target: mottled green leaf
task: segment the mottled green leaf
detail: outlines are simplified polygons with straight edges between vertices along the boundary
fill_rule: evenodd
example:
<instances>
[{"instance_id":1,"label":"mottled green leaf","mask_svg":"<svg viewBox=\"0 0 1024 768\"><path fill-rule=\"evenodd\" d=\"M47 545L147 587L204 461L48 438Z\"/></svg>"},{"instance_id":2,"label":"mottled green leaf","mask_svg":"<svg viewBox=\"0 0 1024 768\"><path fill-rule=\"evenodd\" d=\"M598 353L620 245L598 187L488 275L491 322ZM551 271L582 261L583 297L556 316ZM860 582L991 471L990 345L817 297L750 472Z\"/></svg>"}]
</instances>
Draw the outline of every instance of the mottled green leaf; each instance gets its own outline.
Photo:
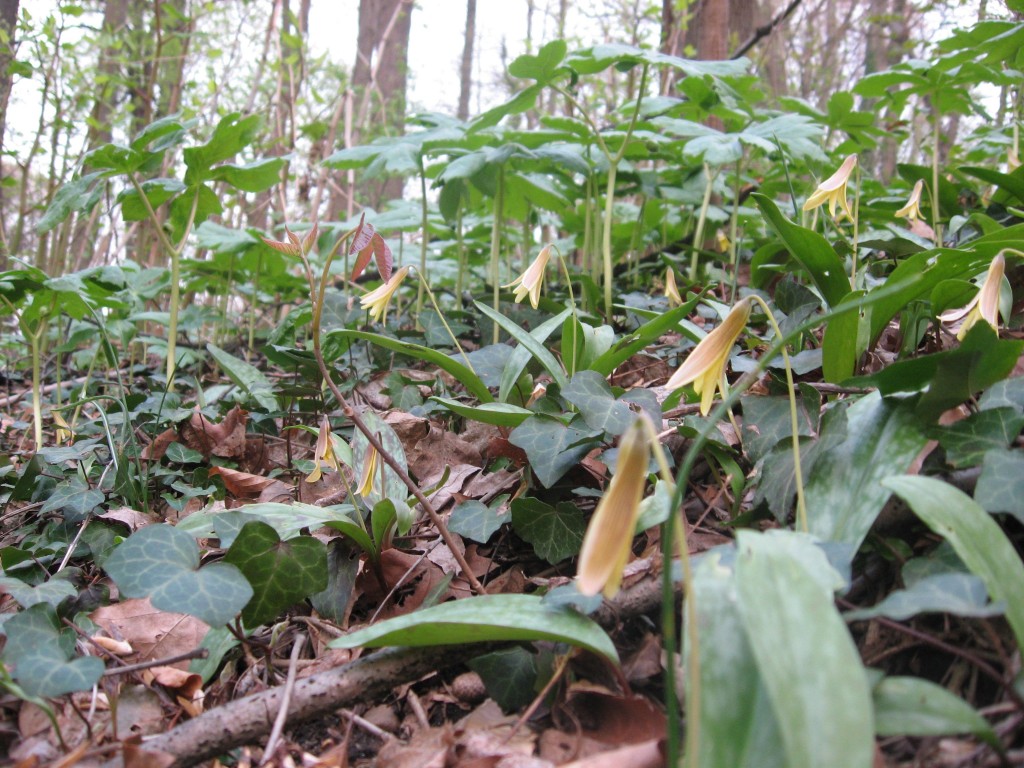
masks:
<instances>
[{"instance_id":1,"label":"mottled green leaf","mask_svg":"<svg viewBox=\"0 0 1024 768\"><path fill-rule=\"evenodd\" d=\"M981 473L975 487L974 498L977 503L990 513L1010 513L1024 524L1024 454L1019 450L992 450L983 457Z\"/></svg>"},{"instance_id":2,"label":"mottled green leaf","mask_svg":"<svg viewBox=\"0 0 1024 768\"><path fill-rule=\"evenodd\" d=\"M207 349L231 380L264 409L269 412L275 412L279 410L279 405L273 392L273 386L263 373L256 367L234 356L213 344L208 342Z\"/></svg>"},{"instance_id":3,"label":"mottled green leaf","mask_svg":"<svg viewBox=\"0 0 1024 768\"><path fill-rule=\"evenodd\" d=\"M895 676L885 678L873 688L875 730L878 736L937 736L970 733L994 746L1000 742L989 723L967 703L946 689L932 682L920 678Z\"/></svg>"},{"instance_id":4,"label":"mottled green leaf","mask_svg":"<svg viewBox=\"0 0 1024 768\"><path fill-rule=\"evenodd\" d=\"M744 449L750 461L757 462L780 441L792 435L790 402L788 397L770 397L755 395L744 395L741 400L744 417L742 431ZM801 398L797 402L799 435L813 435L812 425Z\"/></svg>"},{"instance_id":5,"label":"mottled green leaf","mask_svg":"<svg viewBox=\"0 0 1024 768\"><path fill-rule=\"evenodd\" d=\"M522 641L545 640L566 643L589 650L617 664L618 657L613 643L601 627L592 620L571 609L559 609L544 604L542 598L523 594L479 596L453 601L381 622L332 641L328 646L335 648L398 646L412 646L416 647L494 641Z\"/></svg>"},{"instance_id":6,"label":"mottled green leaf","mask_svg":"<svg viewBox=\"0 0 1024 768\"><path fill-rule=\"evenodd\" d=\"M906 471L928 440L919 427L913 401L881 397L877 392L862 398L847 409L846 438L842 443L822 453L818 458L805 489L810 532L823 540L844 542L858 548L890 495L890 491L880 484L883 479Z\"/></svg>"},{"instance_id":7,"label":"mottled green leaf","mask_svg":"<svg viewBox=\"0 0 1024 768\"><path fill-rule=\"evenodd\" d=\"M781 731L786 765L871 768L874 748L871 696L858 652L834 604L832 591L822 586L832 578L823 553L806 540L799 543L808 551L800 558L794 556L795 537L759 534L744 530L739 532L736 571L736 587L740 617Z\"/></svg>"},{"instance_id":8,"label":"mottled green leaf","mask_svg":"<svg viewBox=\"0 0 1024 768\"><path fill-rule=\"evenodd\" d=\"M162 524L143 527L117 547L104 564L104 568L117 585L123 597L149 597L154 606L162 610L191 614L213 626L227 623L237 615L253 595L253 589L239 570L232 564L214 562L200 569L200 553L194 537L176 528Z\"/></svg>"},{"instance_id":9,"label":"mottled green leaf","mask_svg":"<svg viewBox=\"0 0 1024 768\"><path fill-rule=\"evenodd\" d=\"M77 594L75 587L65 579L56 577L37 585L33 586L14 578L0 578L0 589L8 593L21 607L26 608L39 603L45 603L56 607L65 599Z\"/></svg>"},{"instance_id":10,"label":"mottled green leaf","mask_svg":"<svg viewBox=\"0 0 1024 768\"><path fill-rule=\"evenodd\" d=\"M553 565L579 552L586 528L586 516L574 504L562 502L553 507L535 498L529 497L522 497L512 502L512 525L517 534L532 545L537 555Z\"/></svg>"},{"instance_id":11,"label":"mottled green leaf","mask_svg":"<svg viewBox=\"0 0 1024 768\"><path fill-rule=\"evenodd\" d=\"M606 432L611 435L621 435L637 417L627 403L616 398L602 375L590 370L582 370L575 374L562 391L562 395L571 403L577 407L589 427Z\"/></svg>"},{"instance_id":12,"label":"mottled green leaf","mask_svg":"<svg viewBox=\"0 0 1024 768\"><path fill-rule=\"evenodd\" d=\"M874 607L849 611L843 615L847 621L863 620L880 616L902 621L922 613L948 613L961 616L976 617L988 617L1003 614L1002 606L989 604L987 591L983 581L976 576L965 573L942 573L932 575L917 581L906 589L893 591Z\"/></svg>"},{"instance_id":13,"label":"mottled green leaf","mask_svg":"<svg viewBox=\"0 0 1024 768\"><path fill-rule=\"evenodd\" d=\"M92 655L71 659L75 644L75 636L72 630L62 630L54 608L46 603L39 603L10 617L2 626L7 638L2 657L4 662L13 667L12 675L30 696L53 697L72 692L88 690L98 681L104 670L103 662Z\"/></svg>"},{"instance_id":14,"label":"mottled green leaf","mask_svg":"<svg viewBox=\"0 0 1024 768\"><path fill-rule=\"evenodd\" d=\"M245 626L252 628L273 620L285 609L327 587L327 554L325 544L310 536L302 536L282 541L272 527L263 522L251 521L243 526L223 561L237 567L249 582L254 594L242 611L242 619Z\"/></svg>"},{"instance_id":15,"label":"mottled green leaf","mask_svg":"<svg viewBox=\"0 0 1024 768\"><path fill-rule=\"evenodd\" d=\"M943 481L923 476L902 476L888 478L884 484L902 497L930 528L949 542L970 571L982 578L993 601L1005 601L1007 619L1015 634L1019 648L1024 646L1024 565L1014 547L998 525L986 511L961 491Z\"/></svg>"}]
</instances>

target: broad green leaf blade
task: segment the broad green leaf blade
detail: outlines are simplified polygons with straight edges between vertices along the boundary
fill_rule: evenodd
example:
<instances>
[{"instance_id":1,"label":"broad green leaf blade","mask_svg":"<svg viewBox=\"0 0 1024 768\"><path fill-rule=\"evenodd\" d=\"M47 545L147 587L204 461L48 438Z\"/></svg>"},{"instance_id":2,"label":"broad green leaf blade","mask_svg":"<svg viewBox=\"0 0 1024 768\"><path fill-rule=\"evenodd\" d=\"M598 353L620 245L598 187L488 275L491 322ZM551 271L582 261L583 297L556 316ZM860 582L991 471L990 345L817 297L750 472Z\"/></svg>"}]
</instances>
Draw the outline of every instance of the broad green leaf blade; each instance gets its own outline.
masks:
<instances>
[{"instance_id":1,"label":"broad green leaf blade","mask_svg":"<svg viewBox=\"0 0 1024 768\"><path fill-rule=\"evenodd\" d=\"M480 543L487 543L494 532L505 522L509 519L508 514L499 514L499 509L496 503L493 508L478 500L470 499L459 504L452 510L448 522L448 527L451 532Z\"/></svg>"},{"instance_id":2,"label":"broad green leaf blade","mask_svg":"<svg viewBox=\"0 0 1024 768\"><path fill-rule=\"evenodd\" d=\"M880 736L937 736L970 733L995 746L999 744L998 738L989 723L970 705L946 689L930 681L918 678L897 676L884 678L873 690L875 733Z\"/></svg>"},{"instance_id":3,"label":"broad green leaf blade","mask_svg":"<svg viewBox=\"0 0 1024 768\"><path fill-rule=\"evenodd\" d=\"M832 592L823 586L830 569L823 554L817 549L818 566L813 566L815 546L804 539L805 555L794 557L793 533L785 536L757 534L739 531L736 579L739 613L781 731L788 766L832 768L871 768L874 752L871 696L859 654L834 604Z\"/></svg>"},{"instance_id":4,"label":"broad green leaf blade","mask_svg":"<svg viewBox=\"0 0 1024 768\"><path fill-rule=\"evenodd\" d=\"M513 528L519 536L532 545L537 555L553 565L579 552L586 528L586 517L574 504L562 502L553 507L535 498L523 497L513 501L511 507Z\"/></svg>"},{"instance_id":5,"label":"broad green leaf blade","mask_svg":"<svg viewBox=\"0 0 1024 768\"><path fill-rule=\"evenodd\" d=\"M764 215L767 222L785 244L793 256L807 272L829 307L836 307L851 290L849 280L842 261L828 241L818 233L799 226L788 220L771 200L763 195L754 192L752 196Z\"/></svg>"},{"instance_id":6,"label":"broad green leaf blade","mask_svg":"<svg viewBox=\"0 0 1024 768\"><path fill-rule=\"evenodd\" d=\"M268 412L275 412L281 409L273 393L273 387L264 374L256 367L234 356L213 344L208 342L207 349L231 380Z\"/></svg>"},{"instance_id":7,"label":"broad green leaf blade","mask_svg":"<svg viewBox=\"0 0 1024 768\"><path fill-rule=\"evenodd\" d=\"M922 613L937 612L973 617L988 617L1003 614L1002 606L989 604L987 590L983 581L976 576L966 573L937 573L921 579L906 589L893 591L880 602L869 608L850 611L843 614L846 621L864 620L880 616L902 621Z\"/></svg>"},{"instance_id":8,"label":"broad green leaf blade","mask_svg":"<svg viewBox=\"0 0 1024 768\"><path fill-rule=\"evenodd\" d=\"M452 399L434 396L429 399L442 405L461 417L488 424L505 427L516 427L534 413L528 409L508 403L484 403L478 406L471 406Z\"/></svg>"},{"instance_id":9,"label":"broad green leaf blade","mask_svg":"<svg viewBox=\"0 0 1024 768\"><path fill-rule=\"evenodd\" d=\"M242 620L246 627L253 628L273 620L285 609L327 587L327 564L326 545L311 536L300 536L283 542L270 525L257 521L249 521L242 528L223 561L238 568L253 588L253 596L242 611Z\"/></svg>"},{"instance_id":10,"label":"broad green leaf blade","mask_svg":"<svg viewBox=\"0 0 1024 768\"><path fill-rule=\"evenodd\" d=\"M1024 648L1024 564L1004 532L988 513L963 492L940 480L919 476L901 476L888 478L883 483L905 500L926 525L947 540L970 571L980 577L985 583L991 598L995 601L1005 601L1007 619L1013 630L1020 648Z\"/></svg>"},{"instance_id":11,"label":"broad green leaf blade","mask_svg":"<svg viewBox=\"0 0 1024 768\"><path fill-rule=\"evenodd\" d=\"M149 597L154 606L163 610L190 614L213 626L225 624L235 617L253 595L252 588L236 566L216 562L199 569L200 555L198 546L192 536L171 526L162 524L143 527L118 546L104 564L104 568L117 585L123 597Z\"/></svg>"},{"instance_id":12,"label":"broad green leaf blade","mask_svg":"<svg viewBox=\"0 0 1024 768\"><path fill-rule=\"evenodd\" d=\"M529 336L536 344L529 346L520 345L514 348L508 358L500 378L498 400L505 403L509 398L510 394L514 391L519 380L530 361L533 349L542 345L547 339L563 322L567 315L565 311L545 321L530 332Z\"/></svg>"},{"instance_id":13,"label":"broad green leaf blade","mask_svg":"<svg viewBox=\"0 0 1024 768\"><path fill-rule=\"evenodd\" d=\"M324 335L329 339L335 337L346 339L360 339L432 364L452 375L474 396L482 403L492 402L493 398L489 390L482 380L469 368L444 354L431 348L373 333L344 329L336 329Z\"/></svg>"},{"instance_id":14,"label":"broad green leaf blade","mask_svg":"<svg viewBox=\"0 0 1024 768\"><path fill-rule=\"evenodd\" d=\"M863 320L859 311L850 311L828 320L822 342L822 373L826 382L837 383L850 378L855 374L857 359L863 350L860 341L860 331ZM864 291L855 291L846 296L842 302L856 301L864 296Z\"/></svg>"},{"instance_id":15,"label":"broad green leaf blade","mask_svg":"<svg viewBox=\"0 0 1024 768\"><path fill-rule=\"evenodd\" d=\"M485 304L477 301L473 303L480 311L497 324L530 353L545 369L560 386L564 386L567 380L564 370L552 353L548 350L531 334L514 322ZM568 309L548 321L557 329L572 312Z\"/></svg>"},{"instance_id":16,"label":"broad green leaf blade","mask_svg":"<svg viewBox=\"0 0 1024 768\"><path fill-rule=\"evenodd\" d=\"M618 656L613 643L601 627L592 620L570 609L558 609L544 604L541 597L508 594L479 596L450 602L381 622L332 641L329 646L335 648L402 646L418 647L492 641L523 641L546 640L571 644L602 656L614 663L618 663Z\"/></svg>"},{"instance_id":17,"label":"broad green leaf blade","mask_svg":"<svg viewBox=\"0 0 1024 768\"><path fill-rule=\"evenodd\" d=\"M1019 450L994 450L986 453L983 460L981 474L978 479L974 494L975 501L990 513L1009 513L1024 523L1024 454Z\"/></svg>"},{"instance_id":18,"label":"broad green leaf blade","mask_svg":"<svg viewBox=\"0 0 1024 768\"><path fill-rule=\"evenodd\" d=\"M913 401L882 397L873 392L854 404L847 411L846 438L841 444L821 454L817 459L805 489L810 533L824 540L848 543L854 551L858 548L890 495L889 489L879 483L887 477L905 472L927 442L914 411Z\"/></svg>"},{"instance_id":19,"label":"broad green leaf blade","mask_svg":"<svg viewBox=\"0 0 1024 768\"><path fill-rule=\"evenodd\" d=\"M734 568L723 563L722 550L711 550L695 569L693 598L696 606L698 624L700 700L695 703L693 693L688 690L687 711L692 712L699 705L701 732L698 765L705 768L783 768L787 765L778 724L744 629L737 605Z\"/></svg>"}]
</instances>

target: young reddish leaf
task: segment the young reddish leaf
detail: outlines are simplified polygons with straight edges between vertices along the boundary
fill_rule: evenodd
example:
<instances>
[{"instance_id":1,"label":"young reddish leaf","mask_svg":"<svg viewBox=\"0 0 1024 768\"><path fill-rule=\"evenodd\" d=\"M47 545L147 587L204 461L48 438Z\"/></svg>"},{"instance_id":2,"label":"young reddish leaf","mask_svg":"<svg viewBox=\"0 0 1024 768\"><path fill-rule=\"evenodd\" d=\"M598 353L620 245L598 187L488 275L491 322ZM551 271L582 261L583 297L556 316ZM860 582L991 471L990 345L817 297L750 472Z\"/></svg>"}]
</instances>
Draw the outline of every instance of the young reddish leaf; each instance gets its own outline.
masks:
<instances>
[{"instance_id":1,"label":"young reddish leaf","mask_svg":"<svg viewBox=\"0 0 1024 768\"><path fill-rule=\"evenodd\" d=\"M389 280L392 273L393 261L393 256L391 250L379 233L375 233L372 242L373 249L378 269L382 279L386 281Z\"/></svg>"},{"instance_id":2,"label":"young reddish leaf","mask_svg":"<svg viewBox=\"0 0 1024 768\"><path fill-rule=\"evenodd\" d=\"M350 279L354 282L362 274L369 262L372 255L372 239L376 233L372 224L365 223L365 212L361 217L349 249L349 255L358 254Z\"/></svg>"}]
</instances>

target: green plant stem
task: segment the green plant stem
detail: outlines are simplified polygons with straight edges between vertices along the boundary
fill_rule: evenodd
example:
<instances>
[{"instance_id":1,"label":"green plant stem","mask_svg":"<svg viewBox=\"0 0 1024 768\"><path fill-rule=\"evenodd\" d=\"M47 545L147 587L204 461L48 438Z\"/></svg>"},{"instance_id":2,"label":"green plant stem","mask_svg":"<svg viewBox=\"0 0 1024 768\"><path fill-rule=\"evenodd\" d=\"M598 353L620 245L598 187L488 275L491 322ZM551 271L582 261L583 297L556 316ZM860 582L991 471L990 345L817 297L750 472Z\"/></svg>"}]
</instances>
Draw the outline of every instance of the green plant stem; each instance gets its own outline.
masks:
<instances>
[{"instance_id":1,"label":"green plant stem","mask_svg":"<svg viewBox=\"0 0 1024 768\"><path fill-rule=\"evenodd\" d=\"M858 163L855 169L855 188L853 214L853 231L851 251L852 266L851 273L851 290L857 290L858 260L858 250L859 204L861 188L860 181L860 165Z\"/></svg>"},{"instance_id":2,"label":"green plant stem","mask_svg":"<svg viewBox=\"0 0 1024 768\"><path fill-rule=\"evenodd\" d=\"M418 270L414 270L419 282L421 291L425 291L434 309L452 341L469 369L476 375L476 372L466 353L450 327L436 300L435 296L429 285L426 275L422 274Z\"/></svg>"},{"instance_id":3,"label":"green plant stem","mask_svg":"<svg viewBox=\"0 0 1024 768\"><path fill-rule=\"evenodd\" d=\"M729 249L730 259L730 303L735 303L738 286L738 253L736 244L738 235L738 222L741 188L744 155L737 161L732 208L730 219Z\"/></svg>"},{"instance_id":4,"label":"green plant stem","mask_svg":"<svg viewBox=\"0 0 1024 768\"><path fill-rule=\"evenodd\" d=\"M493 308L496 313L500 311L500 242L503 219L504 197L504 166L499 166L497 186L495 197L493 220L492 224L490 264L491 278L493 286L492 301ZM493 335L492 342L497 344L499 340L499 327L495 324L493 328Z\"/></svg>"},{"instance_id":5,"label":"green plant stem","mask_svg":"<svg viewBox=\"0 0 1024 768\"><path fill-rule=\"evenodd\" d=\"M703 244L705 224L713 189L714 176L711 172L710 167L705 162L704 171L707 180L700 210L694 234L693 249L688 276L690 282L696 282L697 278L699 254Z\"/></svg>"},{"instance_id":6,"label":"green plant stem","mask_svg":"<svg viewBox=\"0 0 1024 768\"><path fill-rule=\"evenodd\" d=\"M569 295L572 312L573 322L573 328L572 351L568 373L570 377L575 374L576 370L578 335L579 322L577 309L572 286L572 281L565 258L561 254L560 250L556 249L557 256L566 280L566 284Z\"/></svg>"},{"instance_id":7,"label":"green plant stem","mask_svg":"<svg viewBox=\"0 0 1024 768\"><path fill-rule=\"evenodd\" d=\"M670 504L670 510L679 509L682 518L683 495L696 461L718 423L753 384L757 382L768 365L784 348L821 324L850 312L857 312L904 290L922 279L919 274L892 285L886 285L859 299L836 307L825 314L805 321L783 337L778 337L772 347L762 356L753 370L742 376L706 419L684 455L676 475L674 492ZM676 697L675 667L670 661L677 653L672 565L676 515L670 514L663 525L662 542L663 569L662 574L662 610L661 617L664 654L669 662L665 664L664 681L667 717L678 719L679 707ZM690 646L686 661L688 710L687 715L687 766L697 768L699 757L700 700L693 695L700 692L699 659L694 653L693 639L697 633L696 615L688 557L681 555L684 584L684 605ZM670 726L666 746L666 764L673 767L680 764L682 747Z\"/></svg>"},{"instance_id":8,"label":"green plant stem","mask_svg":"<svg viewBox=\"0 0 1024 768\"><path fill-rule=\"evenodd\" d=\"M942 241L939 206L939 152L940 130L940 115L935 111L933 130L932 159L932 226L937 247L941 247Z\"/></svg>"},{"instance_id":9,"label":"green plant stem","mask_svg":"<svg viewBox=\"0 0 1024 768\"><path fill-rule=\"evenodd\" d=\"M429 210L426 183L426 175L423 155L419 154L419 163L421 190L421 241L419 273L425 277L427 273L427 261L429 237L428 220ZM424 280L420 280L417 295L415 311L418 325L423 305L424 288L427 286Z\"/></svg>"},{"instance_id":10,"label":"green plant stem","mask_svg":"<svg viewBox=\"0 0 1024 768\"><path fill-rule=\"evenodd\" d=\"M787 346L783 345L781 349L786 374L788 395L790 410L792 448L794 465L794 480L796 488L796 515L797 529L802 532L808 532L808 524L799 440L799 421L794 380ZM782 337L781 330L771 310L765 301L758 295L752 294L753 299L760 304L767 316L777 339Z\"/></svg>"},{"instance_id":11,"label":"green plant stem","mask_svg":"<svg viewBox=\"0 0 1024 768\"><path fill-rule=\"evenodd\" d=\"M456 277L456 284L455 288L456 296L456 307L459 311L463 309L463 302L464 276L467 265L467 253L464 236L463 225L463 204L460 196L456 217L456 230L458 271Z\"/></svg>"}]
</instances>

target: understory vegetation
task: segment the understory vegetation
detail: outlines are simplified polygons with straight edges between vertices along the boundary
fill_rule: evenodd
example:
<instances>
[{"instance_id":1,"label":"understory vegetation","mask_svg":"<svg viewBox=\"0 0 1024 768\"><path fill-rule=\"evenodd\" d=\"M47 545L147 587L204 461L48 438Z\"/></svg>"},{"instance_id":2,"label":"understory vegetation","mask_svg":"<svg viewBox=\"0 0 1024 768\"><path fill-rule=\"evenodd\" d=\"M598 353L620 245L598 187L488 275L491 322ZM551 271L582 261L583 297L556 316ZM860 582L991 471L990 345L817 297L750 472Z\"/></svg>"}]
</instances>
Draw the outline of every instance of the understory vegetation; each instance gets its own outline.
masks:
<instances>
[{"instance_id":1,"label":"understory vegetation","mask_svg":"<svg viewBox=\"0 0 1024 768\"><path fill-rule=\"evenodd\" d=\"M1019 164L1024 23L988 20L949 35L929 56L865 76L819 110L796 98L769 105L746 60L695 61L617 43L577 49L555 40L509 64L520 91L504 104L465 121L433 113L409 118L405 133L327 154L325 169L406 181L404 197L339 222L279 215L269 230L226 226L224 212L254 198L294 200L288 158L256 150L261 116L231 112L212 121L162 115L133 136L92 149L40 218L38 233L58 232L70 215L94 214L147 233L165 265L147 267L128 259L74 271L42 270L26 257L0 275L0 357L5 387L0 453L1 749L16 761L252 764L258 757L314 765L559 765L617 749L623 765L751 766L1008 765L1024 762L1024 561L1024 392L1020 311L1024 270L1024 173ZM595 86L611 75L634 77L638 97L598 111ZM872 154L894 140L901 159L893 179L876 178ZM668 72L678 84L670 97L647 88ZM269 727L282 706L292 714L283 732ZM961 128L955 144L942 137L951 116Z\"/></svg>"}]
</instances>

